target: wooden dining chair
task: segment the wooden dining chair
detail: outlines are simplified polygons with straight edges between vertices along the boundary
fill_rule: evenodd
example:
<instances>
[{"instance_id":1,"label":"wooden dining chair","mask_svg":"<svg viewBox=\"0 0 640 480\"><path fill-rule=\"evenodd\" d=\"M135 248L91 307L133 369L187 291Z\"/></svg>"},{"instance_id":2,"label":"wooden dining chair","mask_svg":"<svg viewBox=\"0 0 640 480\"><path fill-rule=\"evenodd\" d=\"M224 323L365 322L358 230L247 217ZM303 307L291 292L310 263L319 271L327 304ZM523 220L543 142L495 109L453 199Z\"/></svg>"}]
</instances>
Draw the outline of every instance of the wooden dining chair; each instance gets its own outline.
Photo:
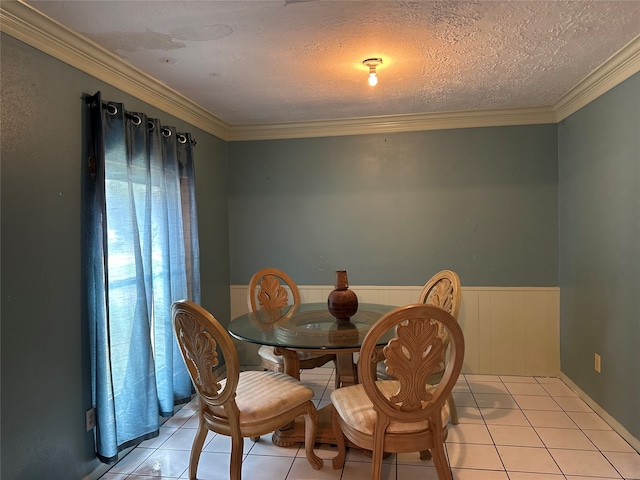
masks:
<instances>
[{"instance_id":1,"label":"wooden dining chair","mask_svg":"<svg viewBox=\"0 0 640 480\"><path fill-rule=\"evenodd\" d=\"M442 270L431 277L424 286L419 296L419 303L438 306L452 315L457 321L461 303L461 289L459 277L456 273L450 270ZM377 376L380 379L390 379L393 377L388 374L384 361L381 360L376 364ZM448 399L451 415L451 423L455 425L459 423L454 397L451 394ZM436 371L427 379L427 383L433 385L439 383L444 372L444 362L442 362L440 369ZM445 345L448 346L448 339L445 332L441 331ZM381 351L382 350L378 349L379 359L382 359Z\"/></svg>"},{"instance_id":2,"label":"wooden dining chair","mask_svg":"<svg viewBox=\"0 0 640 480\"><path fill-rule=\"evenodd\" d=\"M301 297L296 283L284 271L274 268L264 268L255 273L250 280L247 293L247 303L250 311L254 312L260 309L283 307L291 303L296 304L301 304ZM282 355L275 355L274 347L263 345L258 351L263 369L278 372L284 372L284 360ZM312 369L322 366L331 361L336 362L336 356L332 354L320 354L297 351L301 369Z\"/></svg>"},{"instance_id":3,"label":"wooden dining chair","mask_svg":"<svg viewBox=\"0 0 640 480\"><path fill-rule=\"evenodd\" d=\"M243 452L243 437L255 437L269 433L301 416L305 418L305 450L307 459L314 469L320 469L324 463L313 451L318 418L316 407L312 401L313 391L288 375L278 372L256 371L240 371L238 356L229 334L208 311L190 301L180 301L172 304L172 313L175 335L199 399L198 428L192 445L189 466L189 479L195 480L200 456L208 431L231 437L230 480L240 480ZM220 371L226 369L226 376L221 375Z\"/></svg>"},{"instance_id":4,"label":"wooden dining chair","mask_svg":"<svg viewBox=\"0 0 640 480\"><path fill-rule=\"evenodd\" d=\"M360 384L341 388L332 392L331 401L335 409L332 421L338 447L338 454L333 460L333 467L337 469L344 465L346 454L345 437L360 448L372 451L372 480L380 479L384 452L413 452L427 449L431 452L439 480L453 480L444 448L447 432L449 409L447 400L461 372L464 355L464 340L462 330L454 317L439 307L425 304L415 304L400 307L383 316L368 332L361 347L359 368ZM396 380L376 380L375 370L367 362L377 362L375 353L378 340L389 330L397 327L396 337L390 340L384 348L386 368ZM447 348L441 333L442 329L447 333L449 351L441 381L435 386L430 385L425 381L439 369Z\"/></svg>"}]
</instances>

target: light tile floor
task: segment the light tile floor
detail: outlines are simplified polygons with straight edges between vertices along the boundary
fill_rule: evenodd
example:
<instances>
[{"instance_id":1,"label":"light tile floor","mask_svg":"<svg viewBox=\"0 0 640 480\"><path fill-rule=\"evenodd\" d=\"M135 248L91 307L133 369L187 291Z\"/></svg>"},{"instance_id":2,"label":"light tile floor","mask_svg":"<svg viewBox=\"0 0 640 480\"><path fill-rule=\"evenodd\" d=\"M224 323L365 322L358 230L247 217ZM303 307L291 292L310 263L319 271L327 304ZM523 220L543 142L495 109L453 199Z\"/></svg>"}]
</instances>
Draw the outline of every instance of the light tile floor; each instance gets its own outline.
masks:
<instances>
[{"instance_id":1,"label":"light tile floor","mask_svg":"<svg viewBox=\"0 0 640 480\"><path fill-rule=\"evenodd\" d=\"M640 455L583 401L558 378L475 375L462 375L454 390L460 419L458 426L450 425L446 448L455 480L579 480L640 479ZM163 480L188 478L188 464L191 445L197 426L196 403L192 401L163 425L159 437L143 442L102 476L100 480ZM268 434L255 443L246 438L244 445L243 478L250 480L361 480L370 479L370 459L356 450L350 450L343 470L333 470L330 460L338 450L330 445L316 445L316 453L325 460L323 469L316 471L306 461L303 447L282 448L274 446ZM199 463L198 480L228 479L230 438L209 433ZM383 479L388 480L437 480L432 461L421 461L416 453L391 455L384 460ZM333 386L333 368L319 368L302 372L302 381L314 389L317 407L327 405Z\"/></svg>"}]
</instances>

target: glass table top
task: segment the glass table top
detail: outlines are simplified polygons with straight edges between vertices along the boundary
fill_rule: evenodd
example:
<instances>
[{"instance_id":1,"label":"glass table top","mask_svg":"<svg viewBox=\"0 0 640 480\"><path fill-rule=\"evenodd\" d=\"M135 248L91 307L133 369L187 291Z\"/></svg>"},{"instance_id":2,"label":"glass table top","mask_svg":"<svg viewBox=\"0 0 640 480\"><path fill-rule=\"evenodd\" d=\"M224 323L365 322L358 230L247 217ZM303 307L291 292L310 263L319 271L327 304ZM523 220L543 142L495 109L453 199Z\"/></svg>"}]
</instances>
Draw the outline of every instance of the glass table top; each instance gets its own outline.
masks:
<instances>
[{"instance_id":1,"label":"glass table top","mask_svg":"<svg viewBox=\"0 0 640 480\"><path fill-rule=\"evenodd\" d=\"M370 327L387 312L393 310L397 306L365 303L359 305L357 312L351 317L349 322L337 321L327 309L327 302L290 305L275 309L265 309L245 314L231 321L227 329L232 336L240 340L263 345L296 349L316 349L324 350L347 349L358 349ZM385 344L395 335L393 330L381 338L379 344Z\"/></svg>"}]
</instances>

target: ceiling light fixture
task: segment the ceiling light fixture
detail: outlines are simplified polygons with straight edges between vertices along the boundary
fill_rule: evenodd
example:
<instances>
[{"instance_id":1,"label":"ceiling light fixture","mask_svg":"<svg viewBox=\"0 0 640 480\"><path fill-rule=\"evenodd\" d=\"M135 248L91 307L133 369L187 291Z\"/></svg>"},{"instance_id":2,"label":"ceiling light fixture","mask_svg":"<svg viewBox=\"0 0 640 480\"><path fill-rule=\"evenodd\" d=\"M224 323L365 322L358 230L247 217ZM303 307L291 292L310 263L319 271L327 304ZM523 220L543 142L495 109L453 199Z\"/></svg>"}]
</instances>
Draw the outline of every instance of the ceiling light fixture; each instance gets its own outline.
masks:
<instances>
[{"instance_id":1,"label":"ceiling light fixture","mask_svg":"<svg viewBox=\"0 0 640 480\"><path fill-rule=\"evenodd\" d=\"M370 86L375 86L378 82L376 71L376 67L383 63L381 58L371 58L363 61L362 63L369 68L369 76L368 81Z\"/></svg>"}]
</instances>

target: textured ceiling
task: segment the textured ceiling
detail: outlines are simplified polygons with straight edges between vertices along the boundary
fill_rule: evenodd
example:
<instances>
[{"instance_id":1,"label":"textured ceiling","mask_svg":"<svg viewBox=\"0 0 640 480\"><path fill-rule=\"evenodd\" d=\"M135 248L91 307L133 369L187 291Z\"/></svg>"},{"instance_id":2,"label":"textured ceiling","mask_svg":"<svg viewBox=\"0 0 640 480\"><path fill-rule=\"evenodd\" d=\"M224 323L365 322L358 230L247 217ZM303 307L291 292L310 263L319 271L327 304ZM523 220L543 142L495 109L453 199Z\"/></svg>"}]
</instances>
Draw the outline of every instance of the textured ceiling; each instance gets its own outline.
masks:
<instances>
[{"instance_id":1,"label":"textured ceiling","mask_svg":"<svg viewBox=\"0 0 640 480\"><path fill-rule=\"evenodd\" d=\"M311 121L387 115L550 106L640 33L640 1L347 1L304 0L214 1L92 1L28 1L33 7L111 51L193 101L230 125L243 125ZM362 61L372 56L384 59L378 70L379 84L370 88Z\"/></svg>"}]
</instances>

